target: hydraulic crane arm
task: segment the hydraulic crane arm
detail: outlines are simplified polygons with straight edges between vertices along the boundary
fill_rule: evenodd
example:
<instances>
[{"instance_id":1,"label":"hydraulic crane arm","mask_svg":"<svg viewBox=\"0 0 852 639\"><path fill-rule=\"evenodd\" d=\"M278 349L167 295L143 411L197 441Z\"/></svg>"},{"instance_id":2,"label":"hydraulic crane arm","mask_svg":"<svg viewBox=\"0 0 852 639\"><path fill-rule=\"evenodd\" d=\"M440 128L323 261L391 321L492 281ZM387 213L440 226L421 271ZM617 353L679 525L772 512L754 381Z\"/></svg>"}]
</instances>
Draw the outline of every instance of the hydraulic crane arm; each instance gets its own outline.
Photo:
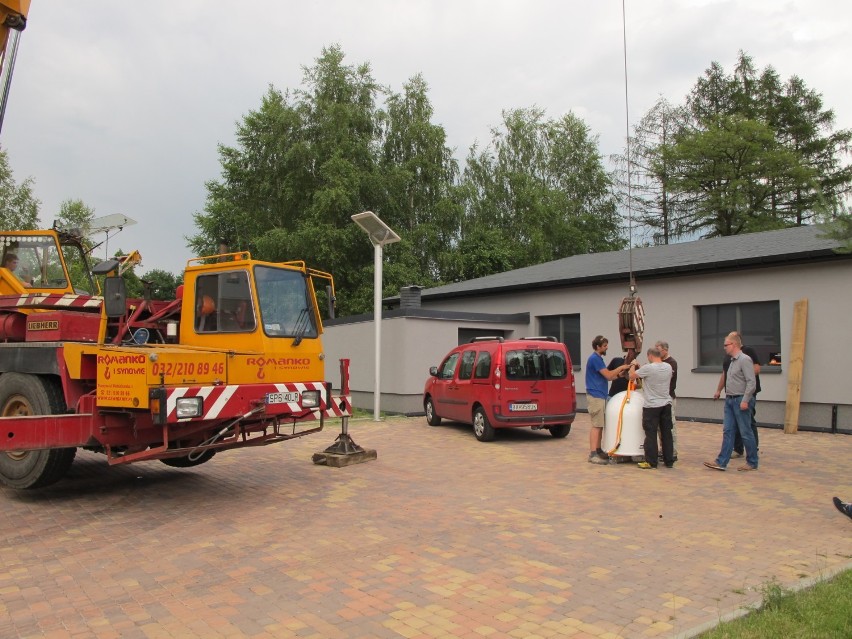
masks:
<instances>
[{"instance_id":1,"label":"hydraulic crane arm","mask_svg":"<svg viewBox=\"0 0 852 639\"><path fill-rule=\"evenodd\" d=\"M20 33L25 28L31 0L0 0L0 131L2 127L3 119L5 113Z\"/></svg>"}]
</instances>

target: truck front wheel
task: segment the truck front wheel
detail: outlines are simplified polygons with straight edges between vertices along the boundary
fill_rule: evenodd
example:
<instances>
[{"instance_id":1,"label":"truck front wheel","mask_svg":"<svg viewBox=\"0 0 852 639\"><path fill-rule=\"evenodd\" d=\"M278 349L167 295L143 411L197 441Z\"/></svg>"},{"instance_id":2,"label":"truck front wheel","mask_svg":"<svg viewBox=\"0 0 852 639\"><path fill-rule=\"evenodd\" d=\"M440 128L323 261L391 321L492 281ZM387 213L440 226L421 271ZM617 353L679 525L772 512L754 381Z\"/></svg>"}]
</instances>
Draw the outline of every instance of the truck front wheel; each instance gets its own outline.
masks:
<instances>
[{"instance_id":1,"label":"truck front wheel","mask_svg":"<svg viewBox=\"0 0 852 639\"><path fill-rule=\"evenodd\" d=\"M0 483L12 488L23 489L37 488L53 484L64 476L70 468L76 454L76 448L0 452ZM64 399L58 385L48 380L36 376L17 373L5 373L0 376L0 417L56 414L64 412Z\"/></svg>"}]
</instances>

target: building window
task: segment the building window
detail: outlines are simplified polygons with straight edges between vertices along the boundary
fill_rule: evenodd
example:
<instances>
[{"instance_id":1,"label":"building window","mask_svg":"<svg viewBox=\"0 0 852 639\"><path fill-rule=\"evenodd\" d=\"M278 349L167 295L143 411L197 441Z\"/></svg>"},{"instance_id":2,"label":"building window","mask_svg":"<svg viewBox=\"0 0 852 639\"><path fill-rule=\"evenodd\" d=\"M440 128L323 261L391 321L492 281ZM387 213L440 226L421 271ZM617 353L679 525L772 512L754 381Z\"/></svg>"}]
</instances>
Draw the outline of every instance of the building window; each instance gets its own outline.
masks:
<instances>
[{"instance_id":1,"label":"building window","mask_svg":"<svg viewBox=\"0 0 852 639\"><path fill-rule=\"evenodd\" d=\"M469 343L475 338L490 337L501 337L506 338L506 331L502 330L488 329L464 328L458 328L458 345Z\"/></svg>"},{"instance_id":2,"label":"building window","mask_svg":"<svg viewBox=\"0 0 852 639\"><path fill-rule=\"evenodd\" d=\"M699 343L699 366L720 367L724 356L723 345L724 338L730 331L738 331L742 336L744 345L752 347L756 352L762 365L781 364L780 329L780 307L778 301L697 306Z\"/></svg>"},{"instance_id":3,"label":"building window","mask_svg":"<svg viewBox=\"0 0 852 639\"><path fill-rule=\"evenodd\" d=\"M568 315L544 316L539 318L540 335L554 337L566 346L572 361L573 368L579 369L581 358L580 327L580 314L572 314Z\"/></svg>"}]
</instances>

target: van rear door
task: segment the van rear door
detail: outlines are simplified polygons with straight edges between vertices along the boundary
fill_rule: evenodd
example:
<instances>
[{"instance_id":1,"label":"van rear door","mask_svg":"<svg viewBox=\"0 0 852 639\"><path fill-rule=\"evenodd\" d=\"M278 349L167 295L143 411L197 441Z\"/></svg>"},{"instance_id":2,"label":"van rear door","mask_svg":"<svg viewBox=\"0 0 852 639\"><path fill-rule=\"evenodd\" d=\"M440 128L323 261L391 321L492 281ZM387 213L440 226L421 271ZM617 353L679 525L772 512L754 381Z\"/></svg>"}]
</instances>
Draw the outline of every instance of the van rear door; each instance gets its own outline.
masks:
<instances>
[{"instance_id":1,"label":"van rear door","mask_svg":"<svg viewBox=\"0 0 852 639\"><path fill-rule=\"evenodd\" d=\"M507 348L503 354L503 374L501 398L501 413L511 421L535 419L548 414L547 389L544 376L545 359L544 354L537 346L525 346L521 348Z\"/></svg>"},{"instance_id":2,"label":"van rear door","mask_svg":"<svg viewBox=\"0 0 852 639\"><path fill-rule=\"evenodd\" d=\"M503 415L516 420L543 418L550 420L565 418L565 423L570 423L576 410L574 380L569 358L563 347L542 347L534 344L523 348L507 349L504 354L505 372L501 405Z\"/></svg>"},{"instance_id":3,"label":"van rear door","mask_svg":"<svg viewBox=\"0 0 852 639\"><path fill-rule=\"evenodd\" d=\"M563 423L572 423L576 409L576 392L571 362L566 350L556 348L552 349L548 348L543 350L545 362L544 368L548 416L557 417L565 416L567 420Z\"/></svg>"}]
</instances>

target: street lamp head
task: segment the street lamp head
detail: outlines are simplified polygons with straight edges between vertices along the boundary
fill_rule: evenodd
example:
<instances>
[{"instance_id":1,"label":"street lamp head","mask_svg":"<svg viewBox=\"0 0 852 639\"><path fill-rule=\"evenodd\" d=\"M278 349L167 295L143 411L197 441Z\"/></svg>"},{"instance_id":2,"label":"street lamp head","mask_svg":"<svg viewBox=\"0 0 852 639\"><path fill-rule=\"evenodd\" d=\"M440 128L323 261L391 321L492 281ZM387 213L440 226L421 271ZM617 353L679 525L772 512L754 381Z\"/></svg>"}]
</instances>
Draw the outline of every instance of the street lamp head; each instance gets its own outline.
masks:
<instances>
[{"instance_id":1,"label":"street lamp head","mask_svg":"<svg viewBox=\"0 0 852 639\"><path fill-rule=\"evenodd\" d=\"M350 216L352 220L367 233L372 243L377 246L382 246L400 241L400 237L374 213L370 211L367 211Z\"/></svg>"}]
</instances>

